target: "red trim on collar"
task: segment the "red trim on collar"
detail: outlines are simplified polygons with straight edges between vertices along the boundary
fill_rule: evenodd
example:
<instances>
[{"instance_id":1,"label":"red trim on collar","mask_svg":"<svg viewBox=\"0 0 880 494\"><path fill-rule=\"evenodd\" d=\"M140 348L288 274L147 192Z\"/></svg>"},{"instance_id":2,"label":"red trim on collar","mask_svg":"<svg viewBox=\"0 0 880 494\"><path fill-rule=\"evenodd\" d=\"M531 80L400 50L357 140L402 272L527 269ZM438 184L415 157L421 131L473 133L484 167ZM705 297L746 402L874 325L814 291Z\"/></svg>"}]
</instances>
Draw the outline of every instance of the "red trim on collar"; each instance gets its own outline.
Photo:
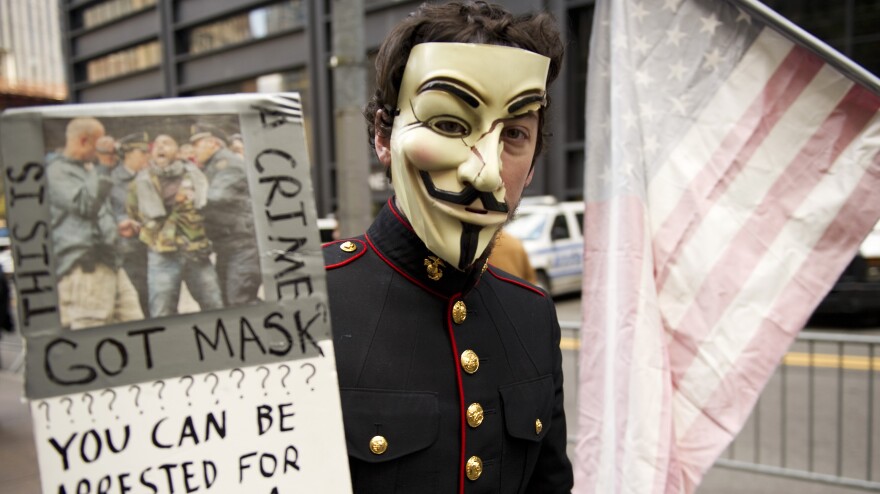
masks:
<instances>
[{"instance_id":1,"label":"red trim on collar","mask_svg":"<svg viewBox=\"0 0 880 494\"><path fill-rule=\"evenodd\" d=\"M394 196L388 199L388 204L391 211L398 220L409 230L414 233L415 233L413 228L411 224L402 216L400 212L396 207L393 200Z\"/></svg>"},{"instance_id":2,"label":"red trim on collar","mask_svg":"<svg viewBox=\"0 0 880 494\"><path fill-rule=\"evenodd\" d=\"M365 235L365 237L370 246L377 255L389 266L409 281L431 294L445 300L447 297L423 284L412 277L385 257L375 246L370 239L369 235Z\"/></svg>"},{"instance_id":3,"label":"red trim on collar","mask_svg":"<svg viewBox=\"0 0 880 494\"><path fill-rule=\"evenodd\" d=\"M530 285L524 283L520 281L504 277L494 271L495 268L490 265L487 270L496 278L503 281L516 285L531 291L545 298L545 293L538 289Z\"/></svg>"},{"instance_id":4,"label":"red trim on collar","mask_svg":"<svg viewBox=\"0 0 880 494\"><path fill-rule=\"evenodd\" d=\"M450 297L447 305L446 318L447 327L454 358L454 366L456 373L456 380L459 399L460 421L460 458L459 463L460 467L459 478L459 494L464 494L466 435L465 399L464 394L459 353L455 339L452 317L452 310L455 302L462 299L460 293Z\"/></svg>"},{"instance_id":5,"label":"red trim on collar","mask_svg":"<svg viewBox=\"0 0 880 494\"><path fill-rule=\"evenodd\" d=\"M330 270L344 266L356 260L365 254L367 250L367 246L363 241L355 239L343 239L322 244L322 248L328 248L333 245L349 241L360 245L359 252L356 253L343 261L333 264L325 265L325 270Z\"/></svg>"}]
</instances>

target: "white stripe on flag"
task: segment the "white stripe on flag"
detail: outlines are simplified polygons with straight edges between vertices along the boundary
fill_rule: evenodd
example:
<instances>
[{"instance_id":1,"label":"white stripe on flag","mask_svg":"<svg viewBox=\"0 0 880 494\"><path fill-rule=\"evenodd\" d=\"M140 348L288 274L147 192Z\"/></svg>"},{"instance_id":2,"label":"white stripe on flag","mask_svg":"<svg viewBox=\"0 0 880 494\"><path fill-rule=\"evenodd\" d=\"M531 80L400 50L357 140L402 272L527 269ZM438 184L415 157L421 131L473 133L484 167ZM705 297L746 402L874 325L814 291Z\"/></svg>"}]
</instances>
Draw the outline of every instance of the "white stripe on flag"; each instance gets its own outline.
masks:
<instances>
[{"instance_id":1,"label":"white stripe on flag","mask_svg":"<svg viewBox=\"0 0 880 494\"><path fill-rule=\"evenodd\" d=\"M785 171L787 166L852 86L850 81L826 66L810 84L758 147L743 170L736 176L724 195L693 214L701 219L690 239L683 245L677 246L679 262L669 265L669 278L676 281L664 283L659 295L667 324L674 328L679 327L686 312L722 254L764 198L768 190Z\"/></svg>"},{"instance_id":2,"label":"white stripe on flag","mask_svg":"<svg viewBox=\"0 0 880 494\"><path fill-rule=\"evenodd\" d=\"M786 167L769 189L766 195L724 248L723 256L707 275L696 295L694 301L676 327L675 342L669 349L674 382L680 379L694 357L697 349L737 295L742 286L746 282L769 245L775 241L791 216L809 195L814 186L827 176L826 168L831 166L853 139L857 138L877 110L876 97L869 103L861 100L867 94L862 88L856 87L850 90L835 110L815 132L812 137ZM823 212L834 207L824 201L808 204L817 220L810 226L822 232L827 225L821 221ZM765 306L771 301L761 298L752 298L751 305L757 307ZM848 163L849 167L860 167L855 163ZM848 251L851 257L854 247Z\"/></svg>"},{"instance_id":3,"label":"white stripe on flag","mask_svg":"<svg viewBox=\"0 0 880 494\"><path fill-rule=\"evenodd\" d=\"M652 230L656 231L669 216L694 178L710 160L713 153L724 139L741 120L749 106L743 102L751 102L760 95L769 79L791 50L792 44L771 30L765 29L728 79L711 100L666 161L659 168L655 176L651 178L648 189Z\"/></svg>"},{"instance_id":4,"label":"white stripe on flag","mask_svg":"<svg viewBox=\"0 0 880 494\"><path fill-rule=\"evenodd\" d=\"M804 262L810 255L829 224L837 218L838 213L848 197L852 195L869 166L873 166L872 158L880 147L880 137L875 136L862 144L850 147L832 167L792 216L737 294L736 298L726 310L698 350L697 355L678 384L674 399L677 439L682 439L734 364L740 360L744 348L755 336L765 318L784 316L765 312L773 303L757 306L752 301L775 301L804 268ZM753 384L740 390L755 395L760 389L758 375ZM880 117L875 116L869 127L876 131L880 126ZM738 413L745 419L751 408L750 404ZM815 204L828 204L829 208L817 211ZM877 147L867 149L864 144L872 144Z\"/></svg>"},{"instance_id":5,"label":"white stripe on flag","mask_svg":"<svg viewBox=\"0 0 880 494\"><path fill-rule=\"evenodd\" d=\"M752 339L742 350L738 359L703 407L703 411L677 443L682 457L686 462L682 467L692 492L705 471L727 444L729 439L743 424L757 397L751 390L762 385L774 369L806 317L799 308L816 306L827 288L838 276L837 270L828 263L828 252L845 250L852 245L856 245L880 214L880 202L873 200L880 185L880 154L876 154L872 164L835 219L790 282L767 312L769 316L761 322Z\"/></svg>"}]
</instances>

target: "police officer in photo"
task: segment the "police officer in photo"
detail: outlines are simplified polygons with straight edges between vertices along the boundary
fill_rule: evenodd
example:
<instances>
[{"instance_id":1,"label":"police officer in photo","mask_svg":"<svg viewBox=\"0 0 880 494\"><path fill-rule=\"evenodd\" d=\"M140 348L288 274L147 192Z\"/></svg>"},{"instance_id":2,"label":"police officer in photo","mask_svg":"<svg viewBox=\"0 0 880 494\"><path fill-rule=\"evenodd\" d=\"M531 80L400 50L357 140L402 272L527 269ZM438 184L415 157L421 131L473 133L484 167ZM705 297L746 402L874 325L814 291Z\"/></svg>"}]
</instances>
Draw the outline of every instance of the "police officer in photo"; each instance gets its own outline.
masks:
<instances>
[{"instance_id":1,"label":"police officer in photo","mask_svg":"<svg viewBox=\"0 0 880 494\"><path fill-rule=\"evenodd\" d=\"M194 147L196 164L203 170L209 181L207 204L204 212L208 234L216 254L216 267L225 306L234 306L258 302L258 292L262 281L252 208L244 163L240 157L227 148L227 135L215 126L207 124L193 125L190 141Z\"/></svg>"},{"instance_id":2,"label":"police officer in photo","mask_svg":"<svg viewBox=\"0 0 880 494\"><path fill-rule=\"evenodd\" d=\"M546 292L486 263L496 234L512 214L534 172L535 157L541 152L548 86L559 73L563 49L557 25L548 14L513 16L498 6L479 1L424 5L394 28L381 47L376 60L377 90L366 110L369 136L380 162L390 169L395 193L364 235L327 244L324 250L331 307L335 351L352 483L356 493L431 493L569 493L574 479L567 455L559 327L553 302Z\"/></svg>"},{"instance_id":3,"label":"police officer in photo","mask_svg":"<svg viewBox=\"0 0 880 494\"><path fill-rule=\"evenodd\" d=\"M122 266L138 294L139 303L145 317L149 317L149 302L147 278L147 246L139 240L140 224L128 216L126 209L126 203L132 183L139 172L149 165L149 135L143 131L126 135L117 141L118 152L122 159L120 164L114 168L111 175L113 182L110 199L119 234L118 249L122 256Z\"/></svg>"}]
</instances>

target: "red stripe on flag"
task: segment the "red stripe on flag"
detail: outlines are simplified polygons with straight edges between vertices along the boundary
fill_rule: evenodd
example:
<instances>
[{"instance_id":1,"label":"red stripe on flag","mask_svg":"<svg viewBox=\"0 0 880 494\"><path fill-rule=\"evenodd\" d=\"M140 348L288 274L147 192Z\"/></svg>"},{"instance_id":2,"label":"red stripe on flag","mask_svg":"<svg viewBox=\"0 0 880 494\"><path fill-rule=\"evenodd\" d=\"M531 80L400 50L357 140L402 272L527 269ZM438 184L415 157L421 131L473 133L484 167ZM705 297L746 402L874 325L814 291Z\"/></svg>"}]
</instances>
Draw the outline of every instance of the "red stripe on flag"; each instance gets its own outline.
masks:
<instances>
[{"instance_id":1,"label":"red stripe on flag","mask_svg":"<svg viewBox=\"0 0 880 494\"><path fill-rule=\"evenodd\" d=\"M741 352L728 373L709 399L701 414L681 438L679 445L687 452L686 457L699 460L690 466L688 476L695 483L699 481L706 465L712 464L728 443L744 424L765 383L765 376L770 376L791 343L810 315L802 308L816 306L836 280L861 241L865 231L870 229L875 218L880 217L880 203L876 200L876 192L880 187L880 153L878 153L855 189L801 266L774 304L753 337Z\"/></svg>"},{"instance_id":2,"label":"red stripe on flag","mask_svg":"<svg viewBox=\"0 0 880 494\"><path fill-rule=\"evenodd\" d=\"M730 243L699 289L695 299L673 335L676 344L670 345L670 360L674 383L680 380L696 356L700 344L737 295L790 217L845 149L863 130L865 126L880 108L880 99L860 86L853 86L768 191L763 200Z\"/></svg>"},{"instance_id":3,"label":"red stripe on flag","mask_svg":"<svg viewBox=\"0 0 880 494\"><path fill-rule=\"evenodd\" d=\"M669 269L699 226L703 217L730 186L774 127L824 65L821 59L799 46L795 45L768 81L764 88L723 141L708 162L695 177L677 205L655 234L654 251L658 291L663 286L669 273Z\"/></svg>"}]
</instances>

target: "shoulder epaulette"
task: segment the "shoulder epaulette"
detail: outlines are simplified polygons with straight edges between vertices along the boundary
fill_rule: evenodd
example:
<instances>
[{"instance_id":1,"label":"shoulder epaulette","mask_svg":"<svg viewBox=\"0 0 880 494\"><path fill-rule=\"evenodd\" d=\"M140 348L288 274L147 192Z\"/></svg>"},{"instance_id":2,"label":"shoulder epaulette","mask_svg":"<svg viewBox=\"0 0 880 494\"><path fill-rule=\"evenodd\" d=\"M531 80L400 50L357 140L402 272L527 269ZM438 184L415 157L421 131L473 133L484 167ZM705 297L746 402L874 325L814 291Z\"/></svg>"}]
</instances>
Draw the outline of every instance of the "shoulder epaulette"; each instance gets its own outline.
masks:
<instances>
[{"instance_id":1,"label":"shoulder epaulette","mask_svg":"<svg viewBox=\"0 0 880 494\"><path fill-rule=\"evenodd\" d=\"M325 269L332 269L344 266L356 260L365 254L368 248L366 242L359 238L353 238L329 242L322 245L322 249L325 263Z\"/></svg>"}]
</instances>

